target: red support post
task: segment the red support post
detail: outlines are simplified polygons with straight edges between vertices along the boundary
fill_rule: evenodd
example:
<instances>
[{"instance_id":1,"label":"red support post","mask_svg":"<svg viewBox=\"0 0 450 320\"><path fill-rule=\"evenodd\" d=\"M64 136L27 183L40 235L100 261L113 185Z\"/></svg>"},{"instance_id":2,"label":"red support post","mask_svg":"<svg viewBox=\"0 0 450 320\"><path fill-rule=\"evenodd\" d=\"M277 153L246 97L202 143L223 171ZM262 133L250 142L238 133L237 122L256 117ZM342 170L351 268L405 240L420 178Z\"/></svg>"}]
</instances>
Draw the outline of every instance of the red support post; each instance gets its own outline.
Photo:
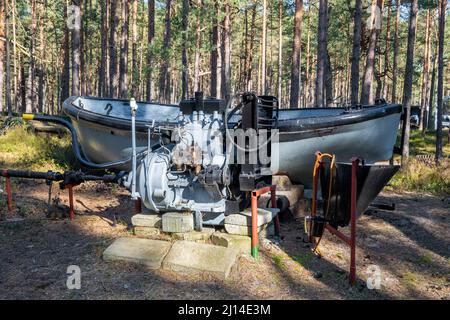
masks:
<instances>
[{"instance_id":1,"label":"red support post","mask_svg":"<svg viewBox=\"0 0 450 320\"><path fill-rule=\"evenodd\" d=\"M7 203L8 211L11 213L13 211L12 200L12 192L10 180L10 177L5 177L5 187L7 195Z\"/></svg>"},{"instance_id":2,"label":"red support post","mask_svg":"<svg viewBox=\"0 0 450 320\"><path fill-rule=\"evenodd\" d=\"M252 192L251 199L252 224L252 228L251 247L251 253L254 259L258 259L259 252L258 235L258 218L257 209L258 211L257 202L257 197L258 197L256 192Z\"/></svg>"}]
</instances>

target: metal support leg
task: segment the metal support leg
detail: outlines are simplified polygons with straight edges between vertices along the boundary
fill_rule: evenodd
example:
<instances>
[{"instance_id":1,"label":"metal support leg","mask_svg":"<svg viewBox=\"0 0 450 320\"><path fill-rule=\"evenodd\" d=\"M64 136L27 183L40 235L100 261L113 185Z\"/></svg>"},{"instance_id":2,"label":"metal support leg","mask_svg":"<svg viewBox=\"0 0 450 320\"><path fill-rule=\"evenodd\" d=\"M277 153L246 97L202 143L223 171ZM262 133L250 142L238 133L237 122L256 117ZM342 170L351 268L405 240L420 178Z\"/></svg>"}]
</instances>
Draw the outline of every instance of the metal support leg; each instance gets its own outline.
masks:
<instances>
[{"instance_id":1,"label":"metal support leg","mask_svg":"<svg viewBox=\"0 0 450 320\"><path fill-rule=\"evenodd\" d=\"M252 222L252 230L251 249L251 253L254 259L258 259L259 258L258 237L258 217L257 210L258 212L257 201L257 196L256 192L252 192L251 200Z\"/></svg>"},{"instance_id":2,"label":"metal support leg","mask_svg":"<svg viewBox=\"0 0 450 320\"><path fill-rule=\"evenodd\" d=\"M274 221L275 227L275 235L279 238L281 233L280 232L280 224L279 217L278 213L275 217ZM273 208L277 208L276 197L276 188L273 186L271 189L271 207Z\"/></svg>"},{"instance_id":3,"label":"metal support leg","mask_svg":"<svg viewBox=\"0 0 450 320\"><path fill-rule=\"evenodd\" d=\"M359 158L352 158L352 171L351 194L351 227L350 244L351 252L350 271L350 275L349 280L351 285L354 285L356 280L356 217L357 211L356 213L357 207L357 174L359 163Z\"/></svg>"},{"instance_id":4,"label":"metal support leg","mask_svg":"<svg viewBox=\"0 0 450 320\"><path fill-rule=\"evenodd\" d=\"M12 192L10 180L10 177L5 177L5 187L7 195L7 202L8 212L10 212L10 214L13 210L12 203Z\"/></svg>"}]
</instances>

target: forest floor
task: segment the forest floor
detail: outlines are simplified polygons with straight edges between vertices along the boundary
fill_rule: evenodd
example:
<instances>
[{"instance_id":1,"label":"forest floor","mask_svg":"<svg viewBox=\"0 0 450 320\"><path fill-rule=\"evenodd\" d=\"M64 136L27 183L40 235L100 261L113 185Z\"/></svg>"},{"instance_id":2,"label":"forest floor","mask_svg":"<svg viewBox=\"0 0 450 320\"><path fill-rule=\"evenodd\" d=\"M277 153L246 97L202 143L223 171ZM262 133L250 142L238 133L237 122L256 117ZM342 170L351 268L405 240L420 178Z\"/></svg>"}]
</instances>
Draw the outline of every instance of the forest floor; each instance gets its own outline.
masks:
<instances>
[{"instance_id":1,"label":"forest floor","mask_svg":"<svg viewBox=\"0 0 450 320\"><path fill-rule=\"evenodd\" d=\"M104 262L101 255L104 249L120 236L134 237L130 230L132 207L127 191L117 188L113 188L97 183L88 183L75 189L76 216L73 222L65 218L54 220L47 218L47 207L48 187L42 182L13 180L15 213L7 214L3 196L0 211L4 219L0 223L0 299L260 299L450 299L450 200L426 194L383 192L378 201L396 204L396 211L371 210L357 222L357 285L351 288L348 283L349 250L342 242L326 232L320 246L322 257L318 258L303 240L303 224L301 219L282 224L281 228L283 239L278 245L266 243L261 253L260 261L256 262L249 256L240 257L227 280L219 280L207 275L185 275L163 270L151 271L132 264ZM81 269L81 290L69 290L66 286L68 265L78 265ZM380 289L369 290L366 285L368 277L374 278L376 269L380 272ZM67 192L60 191L61 205L68 205Z\"/></svg>"},{"instance_id":2,"label":"forest floor","mask_svg":"<svg viewBox=\"0 0 450 320\"><path fill-rule=\"evenodd\" d=\"M52 215L61 219L48 219L47 214L48 187L41 181L12 180L14 196L14 212L10 215L6 209L5 193L0 192L0 299L252 299L450 299L450 192L450 166L446 163L436 167L416 162L397 176L376 201L396 204L396 211L371 210L357 221L357 285L351 288L348 283L349 251L342 241L326 232L320 246L322 257L318 258L304 241L303 219L281 224L282 242L278 244L265 243L258 263L248 256L241 256L227 280L218 280L206 275L183 275L163 270L153 271L132 264L103 262L102 252L118 237L134 237L131 231L132 206L128 192L120 188L97 183L87 183L74 189L76 216L74 221L67 220L67 209L52 209ZM0 136L0 168L64 171L73 165L69 138L31 134L25 127L19 126ZM432 154L434 142L430 134L423 138L416 132L412 132L412 155ZM66 286L68 265L78 265L81 269L81 290L69 290ZM60 205L68 205L68 195L54 184L53 197L59 195ZM377 279L375 271L379 271L380 288L372 291L366 287L367 278ZM450 156L450 143L444 140L444 155ZM4 187L1 180L0 189Z\"/></svg>"}]
</instances>

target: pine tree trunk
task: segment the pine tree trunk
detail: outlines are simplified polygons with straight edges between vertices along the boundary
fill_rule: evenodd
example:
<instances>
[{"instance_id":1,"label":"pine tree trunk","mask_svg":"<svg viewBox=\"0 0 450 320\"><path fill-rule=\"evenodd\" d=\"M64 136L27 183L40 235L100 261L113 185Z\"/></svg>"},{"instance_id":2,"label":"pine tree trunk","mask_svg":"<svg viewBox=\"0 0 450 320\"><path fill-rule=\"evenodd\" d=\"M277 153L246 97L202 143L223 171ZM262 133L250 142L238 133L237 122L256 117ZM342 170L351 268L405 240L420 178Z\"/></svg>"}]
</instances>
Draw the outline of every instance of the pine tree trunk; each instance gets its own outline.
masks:
<instances>
[{"instance_id":1,"label":"pine tree trunk","mask_svg":"<svg viewBox=\"0 0 450 320\"><path fill-rule=\"evenodd\" d=\"M0 3L0 113L5 110L3 97L3 93L5 74L5 70L4 65L5 67L6 53L6 41L3 41L3 39L6 39L6 20L7 10L5 1L1 0Z\"/></svg>"},{"instance_id":2,"label":"pine tree trunk","mask_svg":"<svg viewBox=\"0 0 450 320\"><path fill-rule=\"evenodd\" d=\"M80 72L81 56L80 43L81 29L81 17L76 17L75 19L80 21L76 21L74 26L72 26L72 55L73 59L72 64L72 95L76 96L80 95ZM78 8L80 14L82 9L80 8L81 0L72 0L72 4Z\"/></svg>"},{"instance_id":3,"label":"pine tree trunk","mask_svg":"<svg viewBox=\"0 0 450 320\"><path fill-rule=\"evenodd\" d=\"M213 14L212 20L211 37L211 46L210 59L211 81L210 95L213 97L218 97L220 90L218 90L218 78L220 78L220 75L218 66L218 62L219 50L220 50L218 41L220 37L219 35L219 31L217 15ZM217 0L214 3L215 10L217 10ZM219 77L218 76L219 73Z\"/></svg>"},{"instance_id":4,"label":"pine tree trunk","mask_svg":"<svg viewBox=\"0 0 450 320\"><path fill-rule=\"evenodd\" d=\"M303 9L303 0L296 0L295 3L294 31L294 38L293 45L291 71L290 104L290 108L293 109L299 108L300 104L300 80L301 58L301 33L302 29Z\"/></svg>"},{"instance_id":5,"label":"pine tree trunk","mask_svg":"<svg viewBox=\"0 0 450 320\"><path fill-rule=\"evenodd\" d=\"M416 35L417 14L418 10L418 0L412 0L409 22L408 33L407 55L406 60L403 94L402 104L406 111L405 120L404 127L405 125L405 134L403 144L402 160L402 164L407 163L409 156L409 148L410 126L411 103L412 97L413 64L414 54L414 47Z\"/></svg>"},{"instance_id":6,"label":"pine tree trunk","mask_svg":"<svg viewBox=\"0 0 450 320\"><path fill-rule=\"evenodd\" d=\"M29 47L30 58L28 72L27 90L26 105L26 113L32 113L37 111L35 107L35 52L36 20L36 0L31 0L31 23Z\"/></svg>"},{"instance_id":7,"label":"pine tree trunk","mask_svg":"<svg viewBox=\"0 0 450 320\"><path fill-rule=\"evenodd\" d=\"M250 38L248 42L248 57L246 67L246 90L248 91L252 91L253 84L252 81L253 64L254 48L254 40L256 33L256 6L253 6L252 10L252 14L250 28Z\"/></svg>"},{"instance_id":8,"label":"pine tree trunk","mask_svg":"<svg viewBox=\"0 0 450 320\"><path fill-rule=\"evenodd\" d=\"M196 46L195 50L194 69L194 81L193 85L194 89L194 92L200 91L200 62L201 56L200 52L201 48L201 27L202 5L202 0L197 0L197 7L196 30Z\"/></svg>"},{"instance_id":9,"label":"pine tree trunk","mask_svg":"<svg viewBox=\"0 0 450 320\"><path fill-rule=\"evenodd\" d=\"M151 101L152 97L152 57L151 46L152 46L155 33L155 0L148 0L148 26L147 43L148 41L147 47L146 60L147 64L146 79L146 97L147 101Z\"/></svg>"},{"instance_id":10,"label":"pine tree trunk","mask_svg":"<svg viewBox=\"0 0 450 320\"><path fill-rule=\"evenodd\" d=\"M391 102L396 104L397 100L397 88L398 66L398 54L399 40L398 42L399 34L400 14L400 10L401 0L396 0L396 19L395 24L394 39L393 46L394 50L393 55L392 74L393 72L392 79L392 95Z\"/></svg>"},{"instance_id":11,"label":"pine tree trunk","mask_svg":"<svg viewBox=\"0 0 450 320\"><path fill-rule=\"evenodd\" d=\"M391 16L392 12L392 4L391 0L389 0L388 3L388 7L386 31L385 53L384 62L383 83L382 85L383 89L383 98L387 100L388 94L388 87L387 83L389 67L389 59L391 47L390 46L391 42L390 44L391 39L390 38Z\"/></svg>"},{"instance_id":12,"label":"pine tree trunk","mask_svg":"<svg viewBox=\"0 0 450 320\"><path fill-rule=\"evenodd\" d=\"M435 110L434 103L435 92L436 84L436 65L437 57L438 45L438 41L435 41L435 43L433 47L434 52L432 56L433 65L432 68L431 84L430 87L429 101L428 106L429 104L428 117L428 129L430 129L430 127L433 131L435 128L435 124L433 114Z\"/></svg>"},{"instance_id":13,"label":"pine tree trunk","mask_svg":"<svg viewBox=\"0 0 450 320\"><path fill-rule=\"evenodd\" d=\"M359 66L360 62L361 42L361 28L362 4L362 0L356 0L355 6L354 19L353 42L352 56L351 69L351 105L356 105L359 101Z\"/></svg>"},{"instance_id":14,"label":"pine tree trunk","mask_svg":"<svg viewBox=\"0 0 450 320\"><path fill-rule=\"evenodd\" d=\"M325 95L324 97L325 89L325 76L327 64L327 22L328 4L328 0L319 0L319 13L318 34L317 57L316 78L315 99L317 107L325 107Z\"/></svg>"},{"instance_id":15,"label":"pine tree trunk","mask_svg":"<svg viewBox=\"0 0 450 320\"><path fill-rule=\"evenodd\" d=\"M429 74L430 56L431 22L431 13L429 9L427 10L426 21L425 38L424 55L423 60L424 58L423 73L423 78L421 90L421 108L419 128L423 133L425 130L427 121L426 120L427 112L426 114L428 100L429 84Z\"/></svg>"},{"instance_id":16,"label":"pine tree trunk","mask_svg":"<svg viewBox=\"0 0 450 320\"><path fill-rule=\"evenodd\" d=\"M7 11L5 14L5 30L6 28L5 35L5 52L6 56L5 63L6 75L5 96L6 108L8 113L8 117L12 117L12 111L11 88L11 63L10 58L11 54L10 51L9 18L9 14ZM5 0L6 7L9 8L9 1Z\"/></svg>"},{"instance_id":17,"label":"pine tree trunk","mask_svg":"<svg viewBox=\"0 0 450 320\"><path fill-rule=\"evenodd\" d=\"M444 49L445 39L444 41L445 33L445 22L446 12L447 0L440 0L439 13L439 35L438 58L438 65L437 88L437 119L436 142L436 148L435 155L437 164L442 157L443 153L442 148L442 120L443 110L444 70Z\"/></svg>"},{"instance_id":18,"label":"pine tree trunk","mask_svg":"<svg viewBox=\"0 0 450 320\"><path fill-rule=\"evenodd\" d=\"M171 38L171 0L166 0L165 26L164 38L163 42L164 48L164 54L161 65L161 70L159 82L159 100L166 103L170 101L170 96L171 92L170 87L170 76L168 71L169 67L169 49Z\"/></svg>"},{"instance_id":19,"label":"pine tree trunk","mask_svg":"<svg viewBox=\"0 0 450 320\"><path fill-rule=\"evenodd\" d=\"M119 81L120 87L120 98L128 98L128 79L127 81L128 73L128 36L129 14L129 5L128 0L122 0L122 21L121 36L120 59Z\"/></svg>"},{"instance_id":20,"label":"pine tree trunk","mask_svg":"<svg viewBox=\"0 0 450 320\"><path fill-rule=\"evenodd\" d=\"M138 43L138 28L137 24L138 4L138 0L132 0L132 75L132 97L140 98L139 89L139 83L140 77L139 79L138 60L138 54L137 49Z\"/></svg>"},{"instance_id":21,"label":"pine tree trunk","mask_svg":"<svg viewBox=\"0 0 450 320\"><path fill-rule=\"evenodd\" d=\"M189 76L188 73L189 69L187 56L188 36L187 37L188 32L188 28L189 6L189 0L183 0L182 5L182 80L182 99L187 99L188 95L188 80ZM197 23L199 26L199 18L197 18ZM198 49L196 47L196 52Z\"/></svg>"},{"instance_id":22,"label":"pine tree trunk","mask_svg":"<svg viewBox=\"0 0 450 320\"><path fill-rule=\"evenodd\" d=\"M116 49L117 39L117 29L119 22L119 16L118 1L113 0L110 4L110 12L109 45L109 98L116 98L118 93L118 84L119 80L118 76L117 59Z\"/></svg>"},{"instance_id":23,"label":"pine tree trunk","mask_svg":"<svg viewBox=\"0 0 450 320\"><path fill-rule=\"evenodd\" d=\"M374 76L375 60L375 53L379 36L381 23L381 19L377 19L377 15L381 12L381 9L383 5L383 0L373 0L370 20L372 23L368 49L366 59L365 69L363 79L362 89L361 96L361 104L365 105L368 104L373 104L372 84Z\"/></svg>"},{"instance_id":24,"label":"pine tree trunk","mask_svg":"<svg viewBox=\"0 0 450 320\"><path fill-rule=\"evenodd\" d=\"M282 96L282 62L283 40L283 0L279 0L279 14L278 21L279 19L278 30L278 69L277 90L277 96L279 100L279 102L281 102Z\"/></svg>"},{"instance_id":25,"label":"pine tree trunk","mask_svg":"<svg viewBox=\"0 0 450 320\"><path fill-rule=\"evenodd\" d=\"M261 44L262 48L261 53L261 86L262 92L265 96L266 92L266 62L267 40L267 0L262 0L262 37Z\"/></svg>"},{"instance_id":26,"label":"pine tree trunk","mask_svg":"<svg viewBox=\"0 0 450 320\"><path fill-rule=\"evenodd\" d=\"M222 43L222 71L221 95L223 100L229 101L231 93L231 38L231 22L230 18L231 12L231 7L228 1L225 5L225 17L223 22Z\"/></svg>"},{"instance_id":27,"label":"pine tree trunk","mask_svg":"<svg viewBox=\"0 0 450 320\"><path fill-rule=\"evenodd\" d=\"M107 13L106 8L106 0L100 0L101 22L101 46L100 51L101 49L101 55L99 71L98 96L101 97L106 96L106 77L105 72L106 74L107 58L107 30L106 17Z\"/></svg>"}]
</instances>

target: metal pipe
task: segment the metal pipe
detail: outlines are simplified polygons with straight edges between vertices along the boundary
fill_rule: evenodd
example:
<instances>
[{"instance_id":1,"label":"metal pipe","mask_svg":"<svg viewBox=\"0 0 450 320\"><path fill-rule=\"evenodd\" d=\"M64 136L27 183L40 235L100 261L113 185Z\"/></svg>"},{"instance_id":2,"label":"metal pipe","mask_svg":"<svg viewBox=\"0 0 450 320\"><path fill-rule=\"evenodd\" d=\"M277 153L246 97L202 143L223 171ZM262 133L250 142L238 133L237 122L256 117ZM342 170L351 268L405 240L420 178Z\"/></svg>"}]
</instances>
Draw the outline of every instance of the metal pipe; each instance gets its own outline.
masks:
<instances>
[{"instance_id":1,"label":"metal pipe","mask_svg":"<svg viewBox=\"0 0 450 320\"><path fill-rule=\"evenodd\" d=\"M136 192L136 172L137 168L136 149L136 122L135 124L136 116L136 112L138 108L138 106L134 98L131 98L130 103L131 114L132 144L132 183L131 198L132 200L136 200L138 199L138 195Z\"/></svg>"},{"instance_id":2,"label":"metal pipe","mask_svg":"<svg viewBox=\"0 0 450 320\"><path fill-rule=\"evenodd\" d=\"M73 194L73 187L72 185L68 185L67 188L68 188L69 196L69 216L70 220L73 220L74 218L74 211Z\"/></svg>"}]
</instances>

